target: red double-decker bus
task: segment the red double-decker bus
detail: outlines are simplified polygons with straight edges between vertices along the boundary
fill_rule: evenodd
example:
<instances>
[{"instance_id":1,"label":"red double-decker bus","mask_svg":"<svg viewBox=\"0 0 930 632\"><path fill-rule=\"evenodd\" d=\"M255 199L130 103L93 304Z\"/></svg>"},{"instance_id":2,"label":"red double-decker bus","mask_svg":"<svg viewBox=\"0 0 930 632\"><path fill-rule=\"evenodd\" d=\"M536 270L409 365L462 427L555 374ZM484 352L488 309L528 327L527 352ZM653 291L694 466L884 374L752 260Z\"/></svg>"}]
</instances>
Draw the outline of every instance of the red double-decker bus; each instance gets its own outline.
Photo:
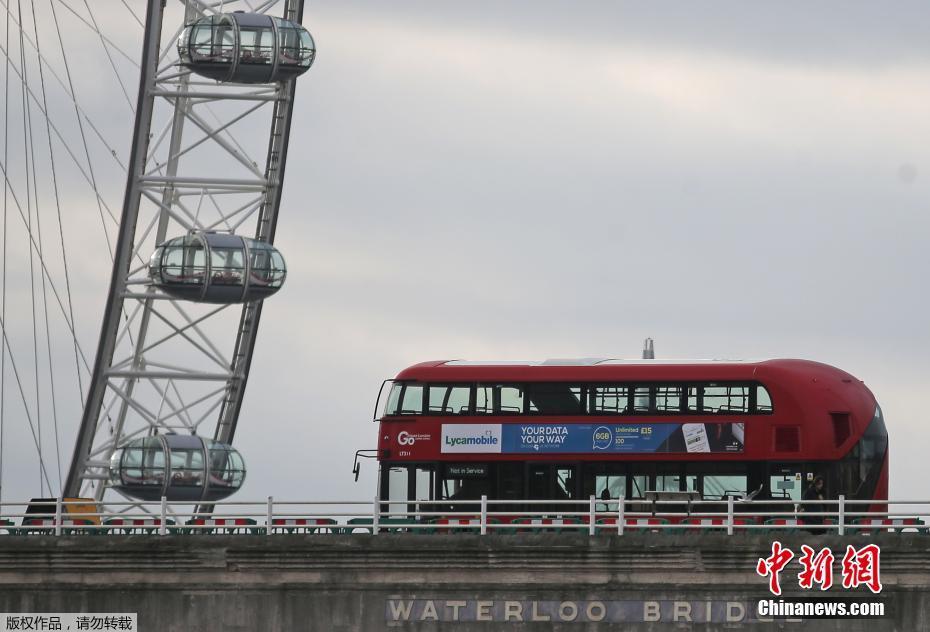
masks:
<instances>
[{"instance_id":1,"label":"red double-decker bus","mask_svg":"<svg viewBox=\"0 0 930 632\"><path fill-rule=\"evenodd\" d=\"M521 511L520 500L531 499L646 499L649 492L687 492L706 501L735 497L800 500L808 484L817 476L825 477L827 498L888 500L888 440L882 412L870 390L857 378L832 366L804 360L730 361L591 360L510 363L437 361L414 365L386 382L388 396L379 423L380 498L397 506L425 501L492 499L513 501L512 510Z\"/></svg>"}]
</instances>

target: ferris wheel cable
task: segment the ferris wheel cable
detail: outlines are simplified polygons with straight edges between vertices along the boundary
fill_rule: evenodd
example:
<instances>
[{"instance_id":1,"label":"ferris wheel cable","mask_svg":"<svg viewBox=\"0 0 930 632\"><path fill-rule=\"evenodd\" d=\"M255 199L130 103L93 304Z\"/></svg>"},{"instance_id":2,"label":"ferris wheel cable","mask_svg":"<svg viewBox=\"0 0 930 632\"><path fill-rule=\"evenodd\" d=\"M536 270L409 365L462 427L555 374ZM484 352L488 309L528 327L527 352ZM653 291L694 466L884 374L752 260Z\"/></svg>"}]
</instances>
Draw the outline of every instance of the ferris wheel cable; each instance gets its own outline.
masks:
<instances>
[{"instance_id":1,"label":"ferris wheel cable","mask_svg":"<svg viewBox=\"0 0 930 632\"><path fill-rule=\"evenodd\" d=\"M91 24L74 9L63 0L50 0L50 2L54 1L61 5L81 21L85 26L94 31L115 50L135 67L139 69L139 63L137 59L124 51L116 44Z\"/></svg>"},{"instance_id":2,"label":"ferris wheel cable","mask_svg":"<svg viewBox=\"0 0 930 632\"><path fill-rule=\"evenodd\" d=\"M38 192L35 186L35 171L34 148L32 139L31 108L26 93L25 87L28 82L28 72L25 56L25 47L23 39L22 1L17 0L17 13L20 26L19 41L20 61L24 79L21 85L24 160L26 191L26 202L28 223L27 230L33 235L32 210L33 192L38 207ZM33 360L35 384L36 420L40 463L43 459L42 422L42 400L39 376L39 363L34 262L34 251L29 249L29 272L33 343ZM40 466L39 474L40 491L44 493L42 470ZM41 239L39 239L39 252L43 251ZM30 165L32 170L30 179ZM51 493L51 485L48 492Z\"/></svg>"},{"instance_id":3,"label":"ferris wheel cable","mask_svg":"<svg viewBox=\"0 0 930 632\"><path fill-rule=\"evenodd\" d=\"M39 104L38 98L27 84L24 83L28 94L38 106L58 139L86 181L93 187L93 181L75 154L68 145L58 128L50 118L47 111ZM101 203L115 226L118 226L118 220L110 207L95 188L98 207ZM21 82L23 82L23 77L18 67L14 64L7 50L0 44L0 54L3 54L12 69Z\"/></svg>"},{"instance_id":4,"label":"ferris wheel cable","mask_svg":"<svg viewBox=\"0 0 930 632\"><path fill-rule=\"evenodd\" d=\"M81 108L75 97L47 58L40 52L38 43L28 36L28 34L24 34L27 44L39 53L39 58L69 98L78 109L85 120L114 159L124 172L127 168L119 158L117 151L106 139L83 108ZM5 0L0 0L0 5L7 7ZM0 48L6 55L6 49L0 44ZM19 26L14 17L14 23ZM16 74L19 75L18 69ZM45 111L42 112L46 116Z\"/></svg>"},{"instance_id":5,"label":"ferris wheel cable","mask_svg":"<svg viewBox=\"0 0 930 632\"><path fill-rule=\"evenodd\" d=\"M46 340L53 421L58 472L59 492L62 488L60 433L57 412L57 400L52 359L51 342L52 338L49 325L48 304L48 293L45 276L41 275L43 298L43 306L46 334ZM74 322L73 306L61 214L61 207L50 128L46 117L46 134L48 145L60 240L66 284L68 305L71 321ZM41 88L43 99L43 105L47 112L47 99L42 59L38 47L37 54ZM83 407L83 386L80 374L80 367L76 346L74 347L76 373L79 387L78 392ZM39 39L38 30L38 24L35 11L35 0L30 0L35 38L38 46ZM41 223L37 206L37 220L38 240L41 249L42 245Z\"/></svg>"},{"instance_id":6,"label":"ferris wheel cable","mask_svg":"<svg viewBox=\"0 0 930 632\"><path fill-rule=\"evenodd\" d=\"M90 183L96 195L98 209L111 261L114 261L114 252L109 233L106 228L106 223L104 219L101 204L101 199L95 177L86 137L77 106L75 111L90 176ZM75 106L77 101L77 94L75 90L66 51L64 46L54 0L49 0L49 4L52 11L60 48L71 93L74 97ZM114 215L113 220L118 224Z\"/></svg>"},{"instance_id":7,"label":"ferris wheel cable","mask_svg":"<svg viewBox=\"0 0 930 632\"><path fill-rule=\"evenodd\" d=\"M63 318L70 331L73 338L77 341L76 331L73 322L68 318L68 314L54 281L44 260L40 258L40 266L47 279L58 304ZM5 191L8 191L8 197L11 197L19 213L19 216L25 227L27 224L27 220L18 197L8 174L5 162L0 165L0 172L4 173ZM76 342L82 362L89 375L93 375L84 352L79 342ZM38 249L34 236L29 233L29 240L32 248L36 250ZM3 266L4 276L6 271L6 265ZM6 239L6 229L4 232L4 239Z\"/></svg>"},{"instance_id":8,"label":"ferris wheel cable","mask_svg":"<svg viewBox=\"0 0 930 632\"><path fill-rule=\"evenodd\" d=\"M69 91L74 106L88 168L86 172L77 157L49 117L47 110L40 107L49 124L55 132L69 156L71 157L78 169L90 185L94 192L100 218L111 261L114 255L109 233L106 228L106 222L103 212L103 208L117 227L119 223L114 214L100 194L94 173L86 136L80 117L80 110L77 100L66 52L64 46L60 26L54 4L54 0L49 0L49 4L53 14L59 45L64 63L68 81ZM24 74L16 73L34 101L39 102L29 88ZM9 65L15 68L7 51L1 47ZM76 335L73 324L69 323L72 334L76 341ZM56 289L55 294L60 306L61 302ZM126 317L125 310L121 310L122 316ZM112 155L116 158L115 150L111 150ZM130 333L130 343L133 338ZM85 366L88 363L84 357Z\"/></svg>"},{"instance_id":9,"label":"ferris wheel cable","mask_svg":"<svg viewBox=\"0 0 930 632\"><path fill-rule=\"evenodd\" d=\"M144 24L142 20L141 20L127 3L126 0L121 0L123 5L132 15L135 20L140 26L144 28Z\"/></svg>"},{"instance_id":10,"label":"ferris wheel cable","mask_svg":"<svg viewBox=\"0 0 930 632\"><path fill-rule=\"evenodd\" d=\"M68 301L68 315L72 323L75 323L74 312L74 305L71 293L71 274L68 265L68 253L65 244L65 237L64 224L61 217L61 197L58 187L58 174L55 164L55 151L52 141L52 132L49 120L46 115L45 120L45 132L48 143L49 160L52 174L52 188L55 194L55 208L58 221L58 234L65 279L65 291ZM39 81L42 88L42 106L44 111L48 113L48 101L45 88L45 74L42 61L42 52L38 47L39 37L38 21L35 16L35 0L32 0L32 18L36 42L36 52L39 62ZM81 401L81 407L84 408L84 381L81 377L81 364L78 352L77 338L74 337L74 362L78 385L78 395ZM55 419L55 431L56 449L59 453L58 459L61 460L60 449L57 444L58 440L58 418L56 410ZM46 293L45 311L46 329L48 328L48 298ZM45 275L42 279L43 294L45 291ZM51 340L51 336L46 332L47 340ZM51 370L51 356L48 363ZM51 404L55 405L54 397Z\"/></svg>"},{"instance_id":11,"label":"ferris wheel cable","mask_svg":"<svg viewBox=\"0 0 930 632\"><path fill-rule=\"evenodd\" d=\"M25 391L17 367L14 354L7 335L6 323L5 319L0 321L0 333L2 331L3 345L7 352L18 388L35 447L39 456L40 472L40 478L43 474L45 482L50 490L52 488L48 477L42 452L37 438L35 425L30 414Z\"/></svg>"},{"instance_id":12,"label":"ferris wheel cable","mask_svg":"<svg viewBox=\"0 0 930 632\"><path fill-rule=\"evenodd\" d=\"M131 111L135 114L135 107L128 93L117 68L110 53L110 51L97 24L94 14L87 0L84 0L84 3L94 27L94 29L100 37L101 44L123 94Z\"/></svg>"},{"instance_id":13,"label":"ferris wheel cable","mask_svg":"<svg viewBox=\"0 0 930 632\"><path fill-rule=\"evenodd\" d=\"M2 244L3 248L2 261L2 304L0 304L0 322L5 322L6 318L7 274L6 262L7 258L7 249L8 181L4 170L3 231ZM4 436L6 345L0 344L0 356L3 356L0 360L0 502L2 502L2 495ZM4 153L3 164L7 165L8 159L9 119L9 73L10 63L9 56L7 56L5 66L4 115ZM6 10L6 42L9 42L10 20L10 11L7 5Z\"/></svg>"},{"instance_id":14,"label":"ferris wheel cable","mask_svg":"<svg viewBox=\"0 0 930 632\"><path fill-rule=\"evenodd\" d=\"M83 108L76 102L66 86L49 62L46 57L40 56L41 60L50 73L56 80L67 95L77 108L97 137L123 171L126 171L126 167L120 159L118 153L103 135ZM64 141L54 124L52 126L60 140L64 143ZM48 120L47 108L42 108L43 116ZM8 51L0 44L0 49L5 57ZM13 65L14 70L19 77L20 75L19 70ZM34 95L30 89L30 96L35 99ZM31 43L27 38L27 42Z\"/></svg>"}]
</instances>

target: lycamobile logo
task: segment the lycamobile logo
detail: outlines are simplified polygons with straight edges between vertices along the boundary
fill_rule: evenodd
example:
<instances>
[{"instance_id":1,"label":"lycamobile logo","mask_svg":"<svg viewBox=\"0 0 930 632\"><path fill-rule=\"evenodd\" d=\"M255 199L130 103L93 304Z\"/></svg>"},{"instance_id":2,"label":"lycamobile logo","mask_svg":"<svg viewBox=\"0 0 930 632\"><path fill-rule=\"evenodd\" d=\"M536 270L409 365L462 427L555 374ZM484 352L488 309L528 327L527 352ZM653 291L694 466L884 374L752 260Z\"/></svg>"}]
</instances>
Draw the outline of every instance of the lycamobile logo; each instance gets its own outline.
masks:
<instances>
[{"instance_id":1,"label":"lycamobile logo","mask_svg":"<svg viewBox=\"0 0 930 632\"><path fill-rule=\"evenodd\" d=\"M486 436L472 437L445 437L445 444L451 446L488 445L496 445L499 441L497 437L484 435Z\"/></svg>"}]
</instances>

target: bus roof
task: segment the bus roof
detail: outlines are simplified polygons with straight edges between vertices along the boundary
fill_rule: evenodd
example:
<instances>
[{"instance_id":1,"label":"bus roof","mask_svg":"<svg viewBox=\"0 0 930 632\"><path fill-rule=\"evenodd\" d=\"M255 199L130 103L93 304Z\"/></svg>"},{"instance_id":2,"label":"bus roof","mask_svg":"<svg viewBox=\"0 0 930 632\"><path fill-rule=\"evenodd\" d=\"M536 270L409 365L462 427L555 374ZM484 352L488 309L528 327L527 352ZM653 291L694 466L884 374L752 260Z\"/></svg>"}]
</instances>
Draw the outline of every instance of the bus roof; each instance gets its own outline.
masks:
<instances>
[{"instance_id":1,"label":"bus roof","mask_svg":"<svg viewBox=\"0 0 930 632\"><path fill-rule=\"evenodd\" d=\"M554 359L542 361L482 361L444 360L424 362L409 367L399 372L396 379L427 382L496 380L509 381L663 381L678 380L682 381L735 380L752 381L766 378L790 382L818 380L861 383L855 376L832 366L814 361L795 359L741 360L669 360L584 358L580 359Z\"/></svg>"}]
</instances>

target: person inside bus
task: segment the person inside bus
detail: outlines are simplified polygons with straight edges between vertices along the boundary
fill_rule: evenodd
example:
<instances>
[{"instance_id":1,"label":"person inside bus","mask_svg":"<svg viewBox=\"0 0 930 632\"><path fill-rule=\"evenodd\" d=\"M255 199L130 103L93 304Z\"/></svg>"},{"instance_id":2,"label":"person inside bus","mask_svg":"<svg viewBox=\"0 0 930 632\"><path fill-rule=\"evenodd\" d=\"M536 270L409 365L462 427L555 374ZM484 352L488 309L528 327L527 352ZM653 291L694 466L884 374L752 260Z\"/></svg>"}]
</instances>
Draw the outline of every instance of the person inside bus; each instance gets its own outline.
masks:
<instances>
[{"instance_id":1,"label":"person inside bus","mask_svg":"<svg viewBox=\"0 0 930 632\"><path fill-rule=\"evenodd\" d=\"M464 479L457 491L447 498L448 500L457 501L479 501L483 495L487 493L487 485L483 480ZM453 504L449 506L449 511L476 511L479 507L478 503L468 502L467 503Z\"/></svg>"}]
</instances>

